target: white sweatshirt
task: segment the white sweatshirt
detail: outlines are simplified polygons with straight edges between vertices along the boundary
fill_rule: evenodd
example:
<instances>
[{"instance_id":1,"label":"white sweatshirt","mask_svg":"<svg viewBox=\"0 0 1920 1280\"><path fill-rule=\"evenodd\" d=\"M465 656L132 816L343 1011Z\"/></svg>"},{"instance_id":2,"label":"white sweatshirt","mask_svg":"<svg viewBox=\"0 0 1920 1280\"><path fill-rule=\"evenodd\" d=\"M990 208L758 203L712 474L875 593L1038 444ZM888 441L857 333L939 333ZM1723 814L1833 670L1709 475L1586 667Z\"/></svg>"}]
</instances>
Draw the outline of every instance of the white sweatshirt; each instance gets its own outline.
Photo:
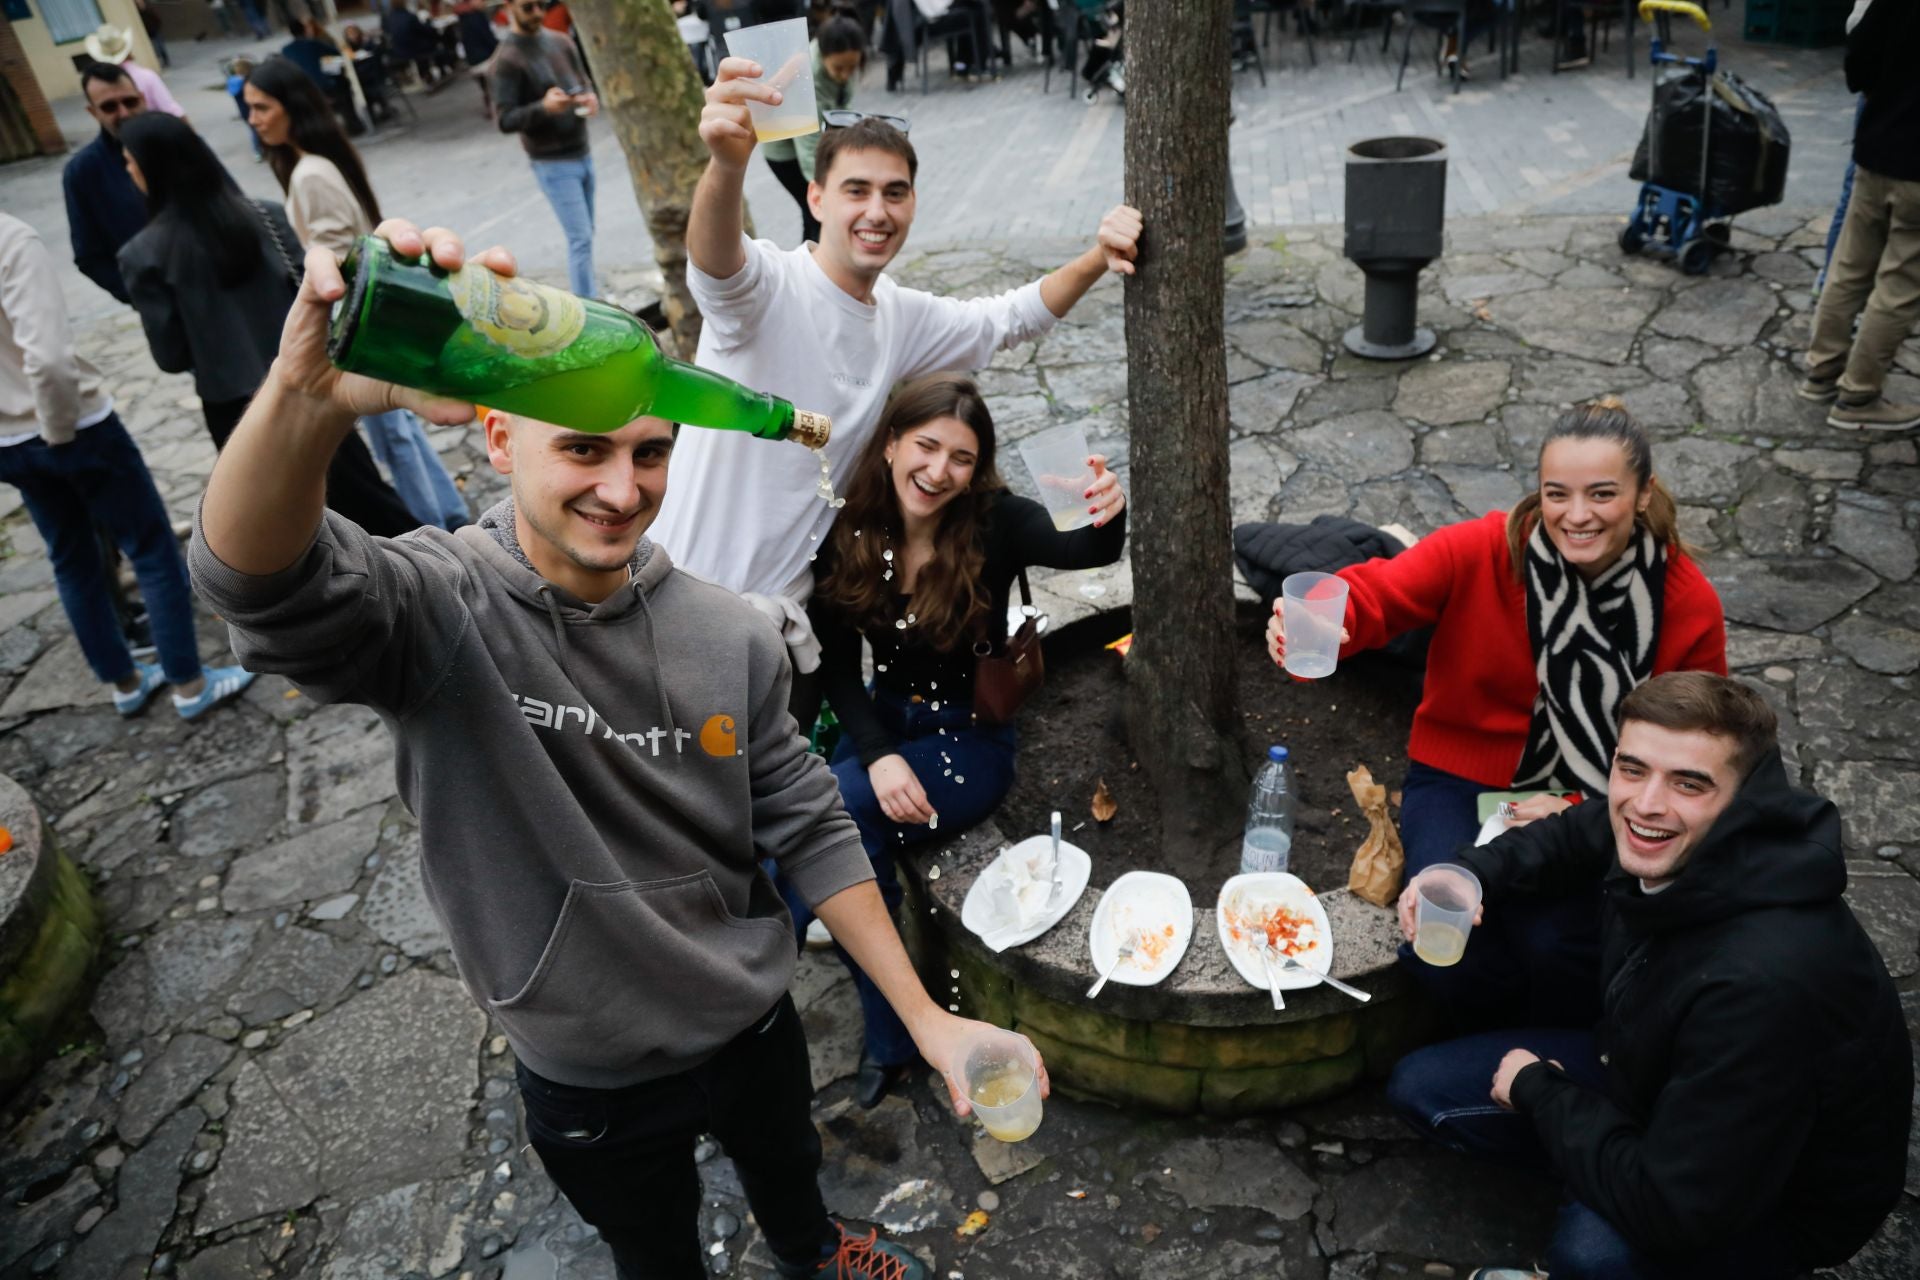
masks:
<instances>
[{"instance_id":1,"label":"white sweatshirt","mask_svg":"<svg viewBox=\"0 0 1920 1280\"><path fill-rule=\"evenodd\" d=\"M980 369L997 350L1043 335L1056 321L1041 297L1039 281L994 297L959 300L899 286L883 274L875 284L872 304L856 301L826 276L805 246L783 251L771 242L744 240L745 266L725 281L706 275L689 262L688 284L705 317L696 363L742 383L833 418L833 432L826 450L836 488L844 492L857 456L876 425L894 384L930 372ZM669 550L679 568L737 592L805 598L811 563L833 515L816 491L821 472L817 457L795 443L762 441L739 432L687 428L680 433L671 462L666 499L649 535Z\"/></svg>"}]
</instances>

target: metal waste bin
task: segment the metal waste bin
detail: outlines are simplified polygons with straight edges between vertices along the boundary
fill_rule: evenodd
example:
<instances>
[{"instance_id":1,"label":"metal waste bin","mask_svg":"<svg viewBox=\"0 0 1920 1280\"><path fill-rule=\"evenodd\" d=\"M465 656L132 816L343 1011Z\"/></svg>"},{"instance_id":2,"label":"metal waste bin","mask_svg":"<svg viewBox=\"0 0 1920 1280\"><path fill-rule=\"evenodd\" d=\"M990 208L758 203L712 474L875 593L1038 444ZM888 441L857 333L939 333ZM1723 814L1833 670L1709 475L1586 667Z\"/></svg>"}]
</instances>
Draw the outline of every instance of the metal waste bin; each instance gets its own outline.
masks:
<instances>
[{"instance_id":1,"label":"metal waste bin","mask_svg":"<svg viewBox=\"0 0 1920 1280\"><path fill-rule=\"evenodd\" d=\"M1446 148L1439 140L1417 137L1381 137L1357 142L1348 149L1345 174L1345 253L1366 275L1363 321L1343 335L1346 348L1360 356L1378 359L1408 359L1428 353L1437 342L1431 330L1417 326L1418 273L1443 251Z\"/></svg>"}]
</instances>

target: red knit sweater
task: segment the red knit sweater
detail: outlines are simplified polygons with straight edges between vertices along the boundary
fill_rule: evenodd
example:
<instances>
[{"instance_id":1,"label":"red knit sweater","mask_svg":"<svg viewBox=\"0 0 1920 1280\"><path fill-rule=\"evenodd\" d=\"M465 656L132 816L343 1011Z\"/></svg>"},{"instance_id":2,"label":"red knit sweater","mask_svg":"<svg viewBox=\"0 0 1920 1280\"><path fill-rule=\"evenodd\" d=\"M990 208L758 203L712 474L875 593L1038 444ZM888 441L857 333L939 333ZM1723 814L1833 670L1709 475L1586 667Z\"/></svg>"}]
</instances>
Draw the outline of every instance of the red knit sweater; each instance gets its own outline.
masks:
<instances>
[{"instance_id":1,"label":"red knit sweater","mask_svg":"<svg viewBox=\"0 0 1920 1280\"><path fill-rule=\"evenodd\" d=\"M1416 710L1409 743L1409 758L1497 789L1509 787L1524 750L1538 684L1528 631L1524 588L1514 575L1505 533L1505 513L1494 511L1479 519L1443 527L1395 558L1370 560L1338 572L1350 587L1346 626L1351 638L1341 658L1383 645L1397 635L1430 624L1433 628L1423 700ZM1670 551L1653 673L1692 669L1727 674L1725 625L1719 596L1690 557Z\"/></svg>"}]
</instances>

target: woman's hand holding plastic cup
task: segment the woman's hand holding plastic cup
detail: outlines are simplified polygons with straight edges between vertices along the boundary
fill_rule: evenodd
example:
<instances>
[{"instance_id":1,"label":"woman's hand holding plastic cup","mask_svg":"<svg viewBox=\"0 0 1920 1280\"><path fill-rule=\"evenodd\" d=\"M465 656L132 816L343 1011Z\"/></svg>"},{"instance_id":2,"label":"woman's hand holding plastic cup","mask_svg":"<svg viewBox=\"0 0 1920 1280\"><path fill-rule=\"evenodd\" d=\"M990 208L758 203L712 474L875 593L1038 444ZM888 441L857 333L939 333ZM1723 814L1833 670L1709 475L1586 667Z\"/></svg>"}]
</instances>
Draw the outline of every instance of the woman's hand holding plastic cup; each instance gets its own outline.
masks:
<instances>
[{"instance_id":1,"label":"woman's hand holding plastic cup","mask_svg":"<svg viewBox=\"0 0 1920 1280\"><path fill-rule=\"evenodd\" d=\"M1285 658L1284 601L1277 597L1272 604L1272 613L1266 631L1267 648L1272 661L1278 666L1284 666ZM1340 633L1340 643L1343 647L1352 640L1347 629L1343 626ZM1294 677L1301 680L1305 677Z\"/></svg>"},{"instance_id":2,"label":"woman's hand holding plastic cup","mask_svg":"<svg viewBox=\"0 0 1920 1280\"><path fill-rule=\"evenodd\" d=\"M1107 456L1094 454L1087 458L1096 479L1083 495L1090 501L1089 511L1094 514L1093 527L1101 527L1120 513L1126 505L1126 497L1117 476L1107 469Z\"/></svg>"}]
</instances>

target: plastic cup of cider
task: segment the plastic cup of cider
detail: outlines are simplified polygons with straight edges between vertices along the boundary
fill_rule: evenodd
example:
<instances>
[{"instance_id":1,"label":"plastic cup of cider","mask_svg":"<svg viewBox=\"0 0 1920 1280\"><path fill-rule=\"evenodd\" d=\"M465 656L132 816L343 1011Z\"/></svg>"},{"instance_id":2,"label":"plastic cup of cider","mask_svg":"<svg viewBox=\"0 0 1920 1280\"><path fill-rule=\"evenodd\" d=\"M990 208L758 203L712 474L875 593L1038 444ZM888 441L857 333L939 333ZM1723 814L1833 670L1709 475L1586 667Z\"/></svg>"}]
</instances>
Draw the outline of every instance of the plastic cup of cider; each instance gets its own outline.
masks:
<instances>
[{"instance_id":1,"label":"plastic cup of cider","mask_svg":"<svg viewBox=\"0 0 1920 1280\"><path fill-rule=\"evenodd\" d=\"M1020 442L1020 453L1032 477L1040 501L1048 510L1057 529L1066 532L1091 524L1094 518L1086 492L1094 480L1094 472L1088 462L1091 452L1085 431L1081 426L1069 424L1048 429Z\"/></svg>"},{"instance_id":2,"label":"plastic cup of cider","mask_svg":"<svg viewBox=\"0 0 1920 1280\"><path fill-rule=\"evenodd\" d=\"M763 72L758 82L781 91L783 101L777 106L755 100L748 103L757 141L764 144L816 132L819 127L806 17L800 17L737 29L726 34L727 54L756 61Z\"/></svg>"},{"instance_id":3,"label":"plastic cup of cider","mask_svg":"<svg viewBox=\"0 0 1920 1280\"><path fill-rule=\"evenodd\" d=\"M1415 876L1416 901L1414 954L1426 963L1439 967L1453 966L1463 957L1474 916L1482 900L1482 885L1472 871L1458 864L1443 863L1431 866Z\"/></svg>"},{"instance_id":4,"label":"plastic cup of cider","mask_svg":"<svg viewBox=\"0 0 1920 1280\"><path fill-rule=\"evenodd\" d=\"M1022 1036L992 1027L981 1033L968 1049L962 1063L962 1083L974 1113L991 1136L1005 1143L1027 1139L1041 1124L1043 1108L1038 1079L1037 1056L1030 1042Z\"/></svg>"}]
</instances>

